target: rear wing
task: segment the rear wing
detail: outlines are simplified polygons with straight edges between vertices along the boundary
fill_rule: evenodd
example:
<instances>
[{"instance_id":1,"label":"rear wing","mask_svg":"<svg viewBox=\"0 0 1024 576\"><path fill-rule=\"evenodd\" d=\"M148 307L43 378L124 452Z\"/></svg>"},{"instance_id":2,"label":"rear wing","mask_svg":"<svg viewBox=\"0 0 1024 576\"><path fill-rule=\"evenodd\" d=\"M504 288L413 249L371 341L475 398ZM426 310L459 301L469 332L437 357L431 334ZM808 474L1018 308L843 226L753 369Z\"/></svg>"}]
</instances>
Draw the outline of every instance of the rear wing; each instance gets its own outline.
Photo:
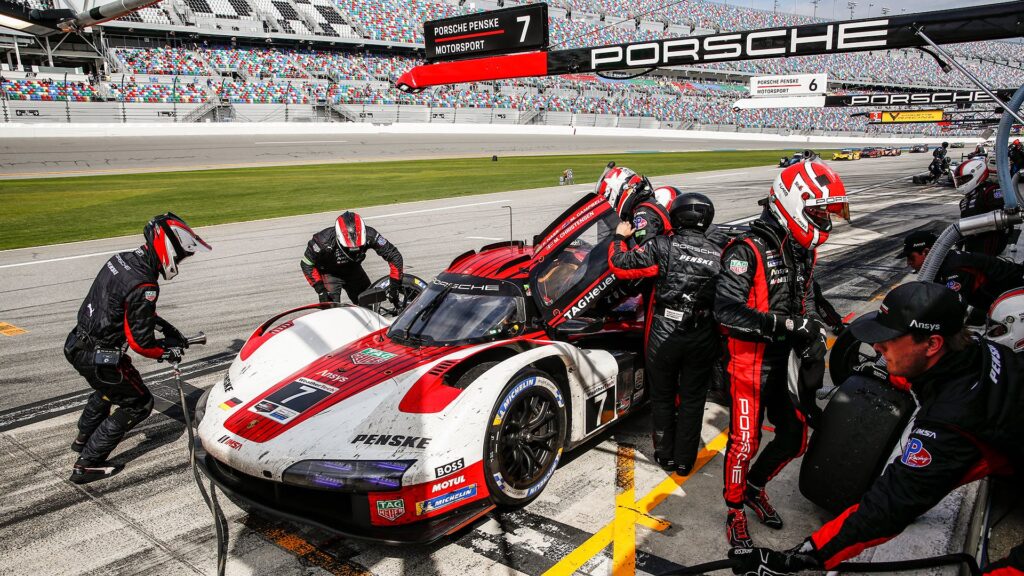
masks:
<instances>
[{"instance_id":1,"label":"rear wing","mask_svg":"<svg viewBox=\"0 0 1024 576\"><path fill-rule=\"evenodd\" d=\"M1024 0L897 16L763 29L551 51L544 50L528 51L511 42L501 55L442 62L418 66L400 76L395 85L403 91L418 92L430 86L525 77L689 65L785 57L846 53L905 48L927 48L928 44L917 32L925 32L935 44L945 44L1010 38L1024 35Z\"/></svg>"}]
</instances>

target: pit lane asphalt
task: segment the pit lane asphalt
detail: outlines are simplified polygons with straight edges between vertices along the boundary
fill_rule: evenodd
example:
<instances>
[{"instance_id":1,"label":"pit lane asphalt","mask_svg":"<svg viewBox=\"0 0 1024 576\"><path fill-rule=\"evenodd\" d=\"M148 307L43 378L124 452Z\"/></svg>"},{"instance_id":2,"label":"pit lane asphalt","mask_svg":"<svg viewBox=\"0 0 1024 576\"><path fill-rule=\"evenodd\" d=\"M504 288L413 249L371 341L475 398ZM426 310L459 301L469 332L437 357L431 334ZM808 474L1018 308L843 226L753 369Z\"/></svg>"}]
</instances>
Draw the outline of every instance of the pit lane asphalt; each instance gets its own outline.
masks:
<instances>
[{"instance_id":1,"label":"pit lane asphalt","mask_svg":"<svg viewBox=\"0 0 1024 576\"><path fill-rule=\"evenodd\" d=\"M60 347L91 280L109 252L138 245L140 236L0 252L0 320L28 331L16 336L0 336L3 370L0 374L0 485L7 497L0 501L0 573L63 574L116 573L168 574L213 573L215 564L212 526L186 465L184 435L174 389L162 365L139 361L158 398L156 413L132 433L113 458L128 468L111 480L80 488L64 480L74 459L68 448L85 386L61 357ZM607 574L614 559L628 562L627 550L636 550L637 573L648 573L722 557L725 552L720 458L707 451L708 463L678 489L652 464L644 416L619 424L601 441L571 455L538 500L519 513L495 514L459 535L430 546L399 549L348 542L307 529L248 515L226 503L232 541L228 573L453 574L570 574L577 565L582 573ZM214 252L187 261L179 278L163 285L159 311L186 332L206 330L211 342L188 359L207 358L188 379L191 401L220 377L217 371L257 324L274 312L312 300L297 266L309 235L332 222L335 212L205 228L199 231L214 247ZM904 180L927 164L923 154L834 164L851 191L852 225L839 224L820 258L820 281L841 312L860 311L906 272L893 257L904 231L955 217L957 198L950 189L918 188ZM360 210L366 219L402 249L410 272L430 279L460 252L509 237L507 204L513 206L513 237L528 239L590 187L577 185ZM765 167L658 179L712 196L721 222L753 215L777 168ZM792 464L772 486L773 499L788 523L781 533L754 524L751 531L758 544L789 547L827 518L799 495L796 480L798 466ZM727 412L709 403L705 416L704 441L720 451ZM614 480L627 466L634 466L634 506L624 505ZM672 524L660 532L632 525L653 515ZM366 262L370 276L385 274L386 266L372 255ZM636 446L635 459L617 457L621 446Z\"/></svg>"}]
</instances>

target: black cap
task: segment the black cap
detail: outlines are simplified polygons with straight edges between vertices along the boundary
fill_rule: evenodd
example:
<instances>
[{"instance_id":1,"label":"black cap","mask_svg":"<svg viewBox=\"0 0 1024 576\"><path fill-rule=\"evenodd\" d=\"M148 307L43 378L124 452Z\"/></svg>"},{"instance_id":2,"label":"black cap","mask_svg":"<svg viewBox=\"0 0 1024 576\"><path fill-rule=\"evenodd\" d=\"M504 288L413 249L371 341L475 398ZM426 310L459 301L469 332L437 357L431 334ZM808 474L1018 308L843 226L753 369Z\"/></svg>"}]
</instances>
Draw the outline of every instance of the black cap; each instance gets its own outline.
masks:
<instances>
[{"instance_id":1,"label":"black cap","mask_svg":"<svg viewBox=\"0 0 1024 576\"><path fill-rule=\"evenodd\" d=\"M914 281L898 286L887 294L878 311L867 314L859 318L850 325L851 332L858 340L870 344L887 341L910 332L926 334L937 334L945 336L959 332L963 326L963 310L955 293L941 284Z\"/></svg>"},{"instance_id":2,"label":"black cap","mask_svg":"<svg viewBox=\"0 0 1024 576\"><path fill-rule=\"evenodd\" d=\"M904 246L900 252L896 255L896 259L902 259L907 257L910 253L923 251L924 249L929 248L935 243L937 237L934 233L921 230L910 233L904 240Z\"/></svg>"}]
</instances>

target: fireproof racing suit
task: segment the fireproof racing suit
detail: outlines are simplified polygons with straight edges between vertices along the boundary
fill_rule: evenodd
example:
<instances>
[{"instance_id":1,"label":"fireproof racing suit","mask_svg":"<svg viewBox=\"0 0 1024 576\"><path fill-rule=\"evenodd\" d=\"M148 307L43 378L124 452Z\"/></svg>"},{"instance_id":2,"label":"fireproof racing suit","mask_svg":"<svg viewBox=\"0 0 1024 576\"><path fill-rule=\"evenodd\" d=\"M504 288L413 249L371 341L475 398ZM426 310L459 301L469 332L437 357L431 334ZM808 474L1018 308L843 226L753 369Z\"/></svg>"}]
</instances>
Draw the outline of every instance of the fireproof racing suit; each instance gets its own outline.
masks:
<instances>
[{"instance_id":1,"label":"fireproof racing suit","mask_svg":"<svg viewBox=\"0 0 1024 576\"><path fill-rule=\"evenodd\" d=\"M1024 284L1024 266L1002 259L982 254L962 252L953 250L947 254L936 276L935 282L943 284L957 293L964 307L972 306L982 314L986 314L996 298L1004 292L1020 287Z\"/></svg>"},{"instance_id":2,"label":"fireproof racing suit","mask_svg":"<svg viewBox=\"0 0 1024 576\"><path fill-rule=\"evenodd\" d=\"M652 198L639 204L634 210L632 223L635 230L633 237L637 244L642 244L658 236L672 234L672 227L669 214L666 208Z\"/></svg>"},{"instance_id":3,"label":"fireproof racing suit","mask_svg":"<svg viewBox=\"0 0 1024 576\"><path fill-rule=\"evenodd\" d=\"M1003 475L1024 472L1024 445L1020 441L1024 431L1024 362L1007 347L979 339L960 352L948 352L930 369L909 383L921 406L901 455L897 456L860 501L815 532L811 538L816 550L815 554L827 569L897 535L916 518L931 508L956 487L991 474ZM1016 568L1018 575L1024 568L1024 547L1023 543L1012 551L1007 563ZM991 565L986 573L997 573Z\"/></svg>"},{"instance_id":4,"label":"fireproof racing suit","mask_svg":"<svg viewBox=\"0 0 1024 576\"><path fill-rule=\"evenodd\" d=\"M692 469L699 447L702 418L713 365L719 354L719 340L712 314L716 280L720 269L720 249L699 231L684 229L668 236L658 236L629 251L624 237L616 235L609 249L609 267L619 279L657 278L653 298L649 300L645 337L645 370L651 386L655 455L660 460L673 460L679 468Z\"/></svg>"},{"instance_id":5,"label":"fireproof racing suit","mask_svg":"<svg viewBox=\"0 0 1024 576\"><path fill-rule=\"evenodd\" d=\"M156 304L159 294L157 262L144 246L133 251L119 253L110 258L100 270L78 312L77 324L67 337L64 348L66 358L94 389L78 422L80 437L87 440L81 454L81 459L91 463L103 462L130 429L146 418L152 410L153 397L125 352L128 347L144 357L157 359L167 355L168 348L184 346L184 339L176 329L156 314ZM159 326L166 339L157 339L153 330ZM119 408L111 414L113 404Z\"/></svg>"},{"instance_id":6,"label":"fireproof racing suit","mask_svg":"<svg viewBox=\"0 0 1024 576\"><path fill-rule=\"evenodd\" d=\"M959 204L961 218L983 214L1001 209L1005 206L1002 192L997 184L984 182L963 196ZM963 251L997 256L1003 252L1009 241L1011 230L1007 229L986 232L969 236L962 241Z\"/></svg>"},{"instance_id":7,"label":"fireproof racing suit","mask_svg":"<svg viewBox=\"0 0 1024 576\"><path fill-rule=\"evenodd\" d=\"M343 288L352 303L357 304L359 295L369 287L370 281L361 264L365 258L367 250L371 248L390 265L389 275L392 280L400 282L403 274L403 260L399 250L372 227L366 225L366 244L351 251L343 249L339 246L334 226L326 228L313 236L308 243L300 266L307 281L321 296L322 302L325 295L335 302L340 302L340 296Z\"/></svg>"},{"instance_id":8,"label":"fireproof racing suit","mask_svg":"<svg viewBox=\"0 0 1024 576\"><path fill-rule=\"evenodd\" d=\"M794 341L785 328L786 318L818 317L814 301L812 272L816 255L794 244L785 231L774 224L774 217L765 211L760 218L752 222L750 231L737 236L723 251L721 276L718 282L715 304L715 316L726 332L726 382L731 398L730 432L726 456L724 497L729 508L742 508L747 482L762 489L792 459L802 454L806 445L807 429L805 415L794 404L787 391L787 371L789 352L795 348L801 350L806 344ZM755 463L750 464L759 447L762 420L767 410L767 418L775 425L775 437L765 448Z\"/></svg>"}]
</instances>

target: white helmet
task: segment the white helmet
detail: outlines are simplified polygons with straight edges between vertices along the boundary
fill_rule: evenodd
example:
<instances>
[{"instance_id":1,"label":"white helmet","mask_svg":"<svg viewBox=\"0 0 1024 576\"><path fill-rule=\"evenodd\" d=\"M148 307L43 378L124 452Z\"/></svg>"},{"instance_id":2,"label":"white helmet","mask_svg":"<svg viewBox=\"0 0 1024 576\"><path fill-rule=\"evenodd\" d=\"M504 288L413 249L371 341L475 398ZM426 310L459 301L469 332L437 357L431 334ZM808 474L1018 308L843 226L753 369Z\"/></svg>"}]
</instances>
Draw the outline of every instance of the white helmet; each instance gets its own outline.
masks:
<instances>
[{"instance_id":1,"label":"white helmet","mask_svg":"<svg viewBox=\"0 0 1024 576\"><path fill-rule=\"evenodd\" d=\"M651 197L652 193L650 184L648 180L627 167L617 167L611 166L598 182L597 193L602 194L623 221L631 221L634 209L642 202Z\"/></svg>"},{"instance_id":2,"label":"white helmet","mask_svg":"<svg viewBox=\"0 0 1024 576\"><path fill-rule=\"evenodd\" d=\"M176 276L178 272L178 264L187 257L198 252L207 252L211 250L211 246L195 233L182 219L171 212L167 212L150 220L144 227L144 238L149 251L156 257L159 267L159 271L166 281Z\"/></svg>"},{"instance_id":3,"label":"white helmet","mask_svg":"<svg viewBox=\"0 0 1024 576\"><path fill-rule=\"evenodd\" d=\"M672 201L683 193L678 187L670 186L660 186L654 190L654 196L657 203L664 207L666 210L670 208Z\"/></svg>"},{"instance_id":4,"label":"white helmet","mask_svg":"<svg viewBox=\"0 0 1024 576\"><path fill-rule=\"evenodd\" d=\"M792 238L804 248L813 249L826 241L832 228L831 215L836 214L848 220L849 216L845 186L837 174L823 162L814 160L800 162L784 169L776 178L768 197L768 207L779 223L788 229Z\"/></svg>"},{"instance_id":5,"label":"white helmet","mask_svg":"<svg viewBox=\"0 0 1024 576\"><path fill-rule=\"evenodd\" d=\"M986 160L983 158L974 158L961 163L954 169L953 176L953 181L955 186L960 193L966 194L972 191L983 182L987 180L990 174Z\"/></svg>"},{"instance_id":6,"label":"white helmet","mask_svg":"<svg viewBox=\"0 0 1024 576\"><path fill-rule=\"evenodd\" d=\"M986 325L986 338L994 342L1002 344L1008 347L1016 353L1024 352L1024 289L1017 288L1004 293L998 297L989 310Z\"/></svg>"}]
</instances>

